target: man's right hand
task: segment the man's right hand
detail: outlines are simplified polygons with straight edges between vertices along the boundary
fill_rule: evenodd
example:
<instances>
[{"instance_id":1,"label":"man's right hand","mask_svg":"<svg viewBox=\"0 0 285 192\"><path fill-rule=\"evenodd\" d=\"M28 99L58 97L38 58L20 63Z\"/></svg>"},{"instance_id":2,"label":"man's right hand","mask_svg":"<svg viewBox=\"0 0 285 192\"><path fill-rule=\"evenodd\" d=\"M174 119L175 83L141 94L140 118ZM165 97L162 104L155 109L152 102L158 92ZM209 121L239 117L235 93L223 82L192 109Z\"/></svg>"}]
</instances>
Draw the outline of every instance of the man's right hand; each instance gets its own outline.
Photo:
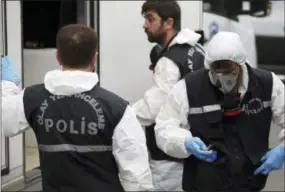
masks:
<instances>
[{"instance_id":1,"label":"man's right hand","mask_svg":"<svg viewBox=\"0 0 285 192\"><path fill-rule=\"evenodd\" d=\"M1 78L2 76L1 80L10 81L14 83L18 86L20 84L21 80L14 70L13 71L12 63L9 57L7 56L3 57L1 57L1 70L2 68L1 73L2 73Z\"/></svg>"},{"instance_id":2,"label":"man's right hand","mask_svg":"<svg viewBox=\"0 0 285 192\"><path fill-rule=\"evenodd\" d=\"M188 152L192 153L195 157L199 159L204 161L211 162L215 161L217 158L217 152L212 150L207 151L209 150L205 149L207 148L205 144L200 138L196 137L188 137L185 141L184 145Z\"/></svg>"}]
</instances>

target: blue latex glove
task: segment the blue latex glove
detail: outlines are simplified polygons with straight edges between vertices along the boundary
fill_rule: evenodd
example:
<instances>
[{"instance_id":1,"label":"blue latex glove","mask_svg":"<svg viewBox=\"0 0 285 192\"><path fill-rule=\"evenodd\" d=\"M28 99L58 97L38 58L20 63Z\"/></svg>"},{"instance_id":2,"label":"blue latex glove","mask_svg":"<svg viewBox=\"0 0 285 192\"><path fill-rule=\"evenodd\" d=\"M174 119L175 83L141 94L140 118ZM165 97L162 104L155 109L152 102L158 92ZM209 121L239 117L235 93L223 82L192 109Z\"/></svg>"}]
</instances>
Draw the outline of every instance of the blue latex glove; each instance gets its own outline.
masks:
<instances>
[{"instance_id":1,"label":"blue latex glove","mask_svg":"<svg viewBox=\"0 0 285 192\"><path fill-rule=\"evenodd\" d=\"M285 146L280 144L281 145L278 145L266 153L261 159L262 165L258 168L255 170L254 175L262 174L264 175L268 175L272 170L276 170L281 169L285 159Z\"/></svg>"},{"instance_id":2,"label":"blue latex glove","mask_svg":"<svg viewBox=\"0 0 285 192\"><path fill-rule=\"evenodd\" d=\"M195 157L201 160L208 162L212 162L216 160L217 158L217 152L212 150L207 151L206 149L206 145L205 144L200 138L196 137L188 137L185 141L184 145L188 152L192 153Z\"/></svg>"},{"instance_id":3,"label":"blue latex glove","mask_svg":"<svg viewBox=\"0 0 285 192\"><path fill-rule=\"evenodd\" d=\"M21 80L14 70L13 69L13 65L9 57L7 56L3 57L1 57L1 68L2 76L1 74L2 79L0 80L4 80L13 82L18 86L20 84Z\"/></svg>"}]
</instances>

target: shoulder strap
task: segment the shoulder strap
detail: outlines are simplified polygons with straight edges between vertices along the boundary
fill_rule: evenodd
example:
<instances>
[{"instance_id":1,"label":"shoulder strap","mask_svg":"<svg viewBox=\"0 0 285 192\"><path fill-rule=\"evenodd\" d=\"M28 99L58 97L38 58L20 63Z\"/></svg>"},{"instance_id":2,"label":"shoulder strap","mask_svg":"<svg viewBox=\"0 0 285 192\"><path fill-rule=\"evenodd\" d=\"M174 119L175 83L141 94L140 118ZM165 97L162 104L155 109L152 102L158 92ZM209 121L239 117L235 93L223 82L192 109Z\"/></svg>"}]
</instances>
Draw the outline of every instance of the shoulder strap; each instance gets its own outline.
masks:
<instances>
[{"instance_id":1,"label":"shoulder strap","mask_svg":"<svg viewBox=\"0 0 285 192\"><path fill-rule=\"evenodd\" d=\"M264 99L269 100L271 100L273 87L273 80L272 73L269 71L261 69L253 69L253 72L257 78L257 81L259 81L263 88L265 97Z\"/></svg>"},{"instance_id":2,"label":"shoulder strap","mask_svg":"<svg viewBox=\"0 0 285 192\"><path fill-rule=\"evenodd\" d=\"M194 45L196 46L192 46L188 44L177 44L170 47L169 51L163 54L164 57L166 57L174 62L178 67L182 78L188 73L195 71L204 67L204 53L203 47L199 44Z\"/></svg>"},{"instance_id":3,"label":"shoulder strap","mask_svg":"<svg viewBox=\"0 0 285 192\"><path fill-rule=\"evenodd\" d=\"M202 104L200 98L199 100L199 95L202 91L204 87L204 80L207 74L207 70L204 68L199 70L198 70L193 73L187 74L184 79L185 79L186 89L188 100L188 102L189 106L194 107L201 106ZM191 104L190 102L191 100Z\"/></svg>"}]
</instances>

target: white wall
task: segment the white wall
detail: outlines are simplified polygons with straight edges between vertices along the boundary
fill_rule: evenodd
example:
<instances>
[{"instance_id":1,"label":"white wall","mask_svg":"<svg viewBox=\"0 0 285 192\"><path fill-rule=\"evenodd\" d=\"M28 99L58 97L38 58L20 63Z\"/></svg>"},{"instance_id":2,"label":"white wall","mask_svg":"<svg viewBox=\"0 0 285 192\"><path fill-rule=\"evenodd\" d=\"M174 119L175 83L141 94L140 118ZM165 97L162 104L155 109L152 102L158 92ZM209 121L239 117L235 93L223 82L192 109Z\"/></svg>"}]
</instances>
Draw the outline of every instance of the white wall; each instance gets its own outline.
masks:
<instances>
[{"instance_id":1,"label":"white wall","mask_svg":"<svg viewBox=\"0 0 285 192\"><path fill-rule=\"evenodd\" d=\"M202 9L203 11L203 5L202 1L178 1L181 8L182 26L182 28L189 28L195 30L202 29L203 25L203 14Z\"/></svg>"},{"instance_id":2,"label":"white wall","mask_svg":"<svg viewBox=\"0 0 285 192\"><path fill-rule=\"evenodd\" d=\"M148 69L150 62L149 57L149 53L153 45L149 43L143 29L143 18L141 15L141 7L144 1L100 1L100 78L101 86L116 93L128 101L133 102L143 97L144 92L152 85L152 72ZM182 28L200 29L202 26L202 1L179 1L182 12ZM111 12L113 16L109 16Z\"/></svg>"},{"instance_id":3,"label":"white wall","mask_svg":"<svg viewBox=\"0 0 285 192\"><path fill-rule=\"evenodd\" d=\"M14 63L16 72L21 76L22 70L22 48L21 44L22 40L21 33L21 16L20 1L7 1L7 20L8 22L7 27L8 39L7 37L8 45L8 54L13 62ZM22 170L23 166L23 148L22 144L23 142L23 138L22 134L9 139L10 169L10 174L1 178L2 182L2 185L17 177L21 177L23 174Z\"/></svg>"}]
</instances>

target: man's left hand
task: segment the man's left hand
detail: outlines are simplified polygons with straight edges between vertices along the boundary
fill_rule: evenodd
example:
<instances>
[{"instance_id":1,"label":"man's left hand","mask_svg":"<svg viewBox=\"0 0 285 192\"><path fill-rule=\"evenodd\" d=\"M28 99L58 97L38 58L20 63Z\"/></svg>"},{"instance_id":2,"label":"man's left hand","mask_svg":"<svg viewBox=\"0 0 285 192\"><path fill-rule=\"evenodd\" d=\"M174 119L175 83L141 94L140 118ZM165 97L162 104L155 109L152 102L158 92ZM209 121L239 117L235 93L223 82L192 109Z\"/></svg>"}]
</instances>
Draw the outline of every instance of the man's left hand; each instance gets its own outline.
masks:
<instances>
[{"instance_id":1,"label":"man's left hand","mask_svg":"<svg viewBox=\"0 0 285 192\"><path fill-rule=\"evenodd\" d=\"M263 174L263 175L267 175L273 170L278 170L282 168L283 163L285 159L285 146L281 144L278 145L266 153L261 159L262 165L258 168L255 170L254 175Z\"/></svg>"}]
</instances>

